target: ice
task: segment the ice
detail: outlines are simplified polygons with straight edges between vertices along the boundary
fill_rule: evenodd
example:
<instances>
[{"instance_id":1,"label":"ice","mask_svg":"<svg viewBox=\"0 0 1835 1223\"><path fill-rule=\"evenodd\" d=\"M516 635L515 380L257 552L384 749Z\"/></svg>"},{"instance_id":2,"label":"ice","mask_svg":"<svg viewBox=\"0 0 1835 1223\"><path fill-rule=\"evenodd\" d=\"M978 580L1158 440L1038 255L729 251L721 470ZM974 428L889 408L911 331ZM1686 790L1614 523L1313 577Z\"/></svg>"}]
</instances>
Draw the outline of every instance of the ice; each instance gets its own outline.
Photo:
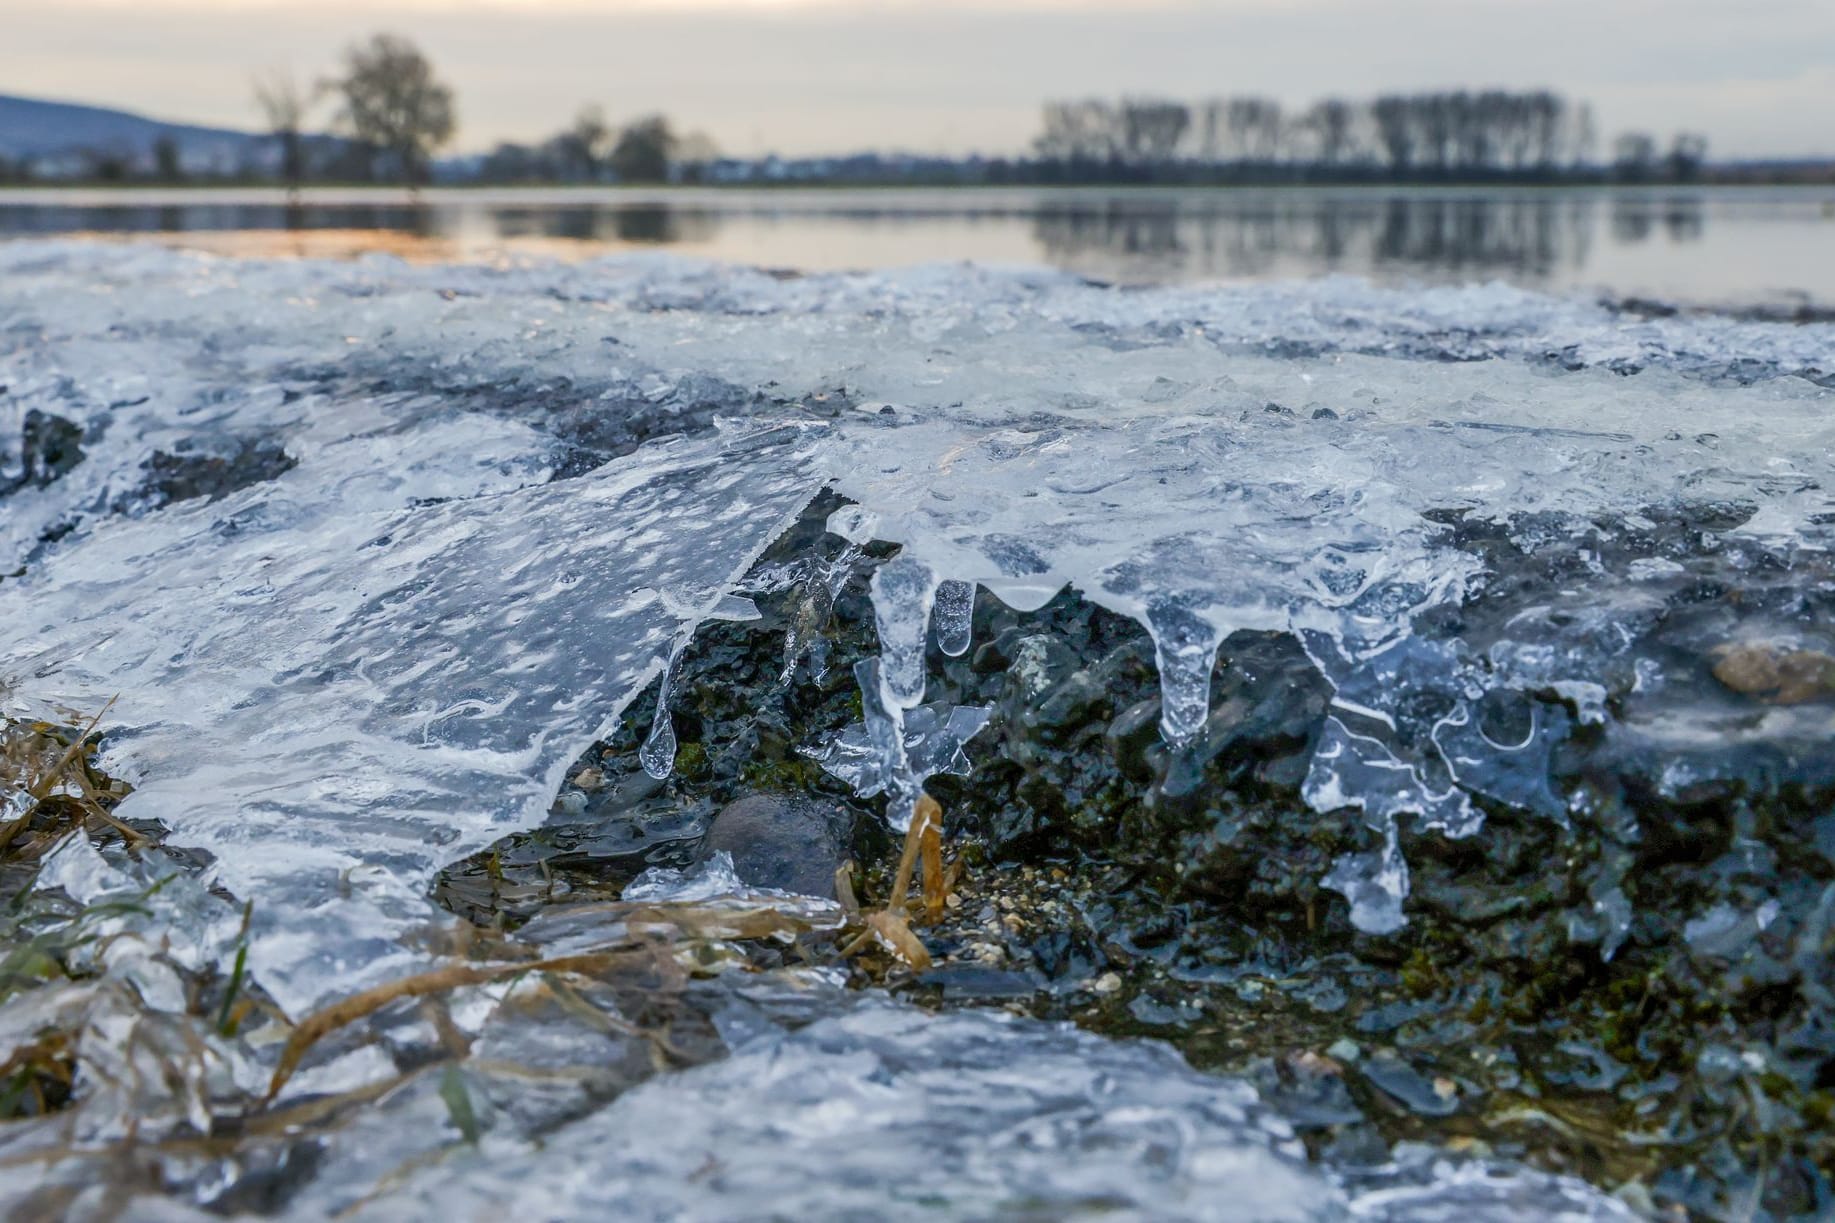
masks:
<instances>
[{"instance_id":1,"label":"ice","mask_svg":"<svg viewBox=\"0 0 1835 1223\"><path fill-rule=\"evenodd\" d=\"M651 777L659 780L668 777L673 769L677 746L670 709L670 704L681 655L681 645L671 651L658 684L658 692L652 726L639 750L639 760L645 772Z\"/></svg>"},{"instance_id":2,"label":"ice","mask_svg":"<svg viewBox=\"0 0 1835 1223\"><path fill-rule=\"evenodd\" d=\"M1240 629L1295 633L1334 691L1303 793L1314 809L1359 808L1371 840L1329 873L1363 930L1390 932L1407 920L1406 828L1480 837L1488 804L1563 820L1548 765L1575 721L1673 758L1663 784L1678 790L1703 778L1700 743L1820 734L1813 711L1770 706L1740 723L1686 702L1684 665L1636 646L1672 594L1712 570L1824 564L1835 522L1834 329L1693 316L1633 321L1593 303L1494 286L1388 291L1353 282L1118 292L1057 274L964 266L790 278L663 257L471 268L221 260L137 247L12 242L0 250L0 685L4 711L102 710L106 766L136 784L119 816L159 821L209 868L156 893L135 936L164 950L111 962L83 990L30 1005L80 1008L120 1032L139 989L163 998L166 967L223 966L250 899L249 972L287 1016L437 963L443 917L426 892L439 869L543 818L570 760L606 731L707 620L751 616L738 584L761 553L824 487L848 501L830 526L855 547L834 564L754 577L758 589L798 592L783 676L823 669L820 631L866 551L897 554L872 579L880 656L860 668L863 722L814 751L902 823L925 776L962 772L986 712L925 705L926 650L967 651L977 590L1027 610L1068 588L1152 633L1170 742L1203 727L1219 645ZM1057 1037L944 1025L915 1048L996 1051L1025 1105L995 1117L1087 1161L1086 1178L1051 1182L1023 1141L981 1165L954 1139L964 1210L1030 1191L1138 1194L1142 1213L1178 1215L1190 1184L1241 1194L1290 1173L1278 1145L1139 1081L1115 1097L1067 1098L1075 1133L1037 1128ZM416 1202L473 1203L511 1165L585 1209L615 1181L565 1159L621 1135L665 1145L670 1086L659 1082L622 1114L557 1088L554 1142L416 1175ZM190 1060L166 1133L196 1121L271 1053L200 1034L195 1056L165 1020L149 1020L145 1048ZM385 1179L433 1148L446 1110L436 1087L416 1082L338 1153ZM1178 1146L1178 1174L1135 1186L1101 1150L1146 1151L1135 1105L1218 1143ZM1297 1170L1289 1198L1383 1217L1360 1190ZM1600 950L1609 955L1630 922L1624 895L1593 896ZM914 1076L875 1035L854 1031L830 1051ZM53 863L63 886L105 895L112 877L80 855ZM744 1102L752 1061L701 1071L711 1096ZM860 1132L914 1139L924 1115L859 1113ZM126 1036L85 1056L131 1085L157 1067L108 1060L135 1047ZM1499 569L1503 546L1557 558L1534 584ZM672 735L666 679L644 765L662 771ZM98 1090L97 1133L148 1104ZM726 1145L754 1140L769 1111L724 1123ZM633 1170L642 1192L717 1194ZM821 1068L792 1042L781 1055L831 1092ZM454 1005L483 1013L503 999L482 986ZM731 1185L776 1186L771 1167L745 1167ZM909 1173L854 1155L895 1186ZM1723 641L1704 629L1693 663Z\"/></svg>"},{"instance_id":3,"label":"ice","mask_svg":"<svg viewBox=\"0 0 1835 1223\"><path fill-rule=\"evenodd\" d=\"M808 556L749 575L747 588L756 594L795 590L799 600L786 628L784 666L779 683L788 684L806 658L811 677L819 681L827 674L828 640L823 631L831 619L834 603L864 555L858 546L850 546L831 558Z\"/></svg>"},{"instance_id":4,"label":"ice","mask_svg":"<svg viewBox=\"0 0 1835 1223\"><path fill-rule=\"evenodd\" d=\"M72 518L89 561L132 566L157 563L123 525L89 540L82 508L126 497L144 455L221 435L267 438L302 462L268 490L161 509L155 535L290 514L286 532L352 530L353 511L415 514L519 496L573 499L572 481L541 485L564 450L552 407L524 389L545 378L649 421L659 434L633 470L660 463L671 422L705 430L710 418L674 406L690 394L728 394L732 416L757 418L764 386L790 419L825 386L879 408L806 429L799 455L772 475L832 485L854 501L832 523L851 540L897 542L905 551L874 579L888 711L921 704L927 632L947 652L966 647L965 608L977 583L1018 607L1037 606L1066 584L1151 628L1162 670L1164 734L1178 741L1202 722L1215 643L1241 627L1304 630L1348 707L1423 608L1457 602L1482 584L1474 557L1443 545L1429 510L1506 521L1633 511L1676 495L1756 500L1766 535L1820 548L1826 390L1791 373L1821 369L1830 331L1687 318L1629 321L1595 306L1500 287L1382 291L1346 281L1244 290L1103 291L1061 276L960 269L784 281L709 265L633 260L572 268L414 269L380 259L345 268L233 264L149 251L111 255L70 246L9 249L11 404L75 420L92 454L56 483L13 495L7 526L16 558L47 549L38 536ZM1442 730L1345 734L1321 754L1359 775L1335 789L1323 775L1312 790L1470 831L1468 790L1545 811L1533 760L1471 738L1476 721L1453 707ZM1457 703L1489 685L1584 686L1591 659L1548 647L1575 634L1565 629L1493 642L1485 660L1456 660ZM181 283L187 292L156 321L131 306L137 288ZM715 580L675 612L685 632L726 593ZM504 721L490 702L463 691L448 699L451 717ZM292 590L252 581L242 587L241 617L262 599L299 603ZM274 493L337 484L314 516ZM370 369L420 393L353 394ZM634 547L681 538L678 523L634 526ZM836 587L805 574L817 625ZM458 391L480 411L442 410L437 394ZM660 768L668 719L659 717L651 762ZM816 637L806 626L789 641L793 661ZM180 338L209 333L201 359Z\"/></svg>"},{"instance_id":5,"label":"ice","mask_svg":"<svg viewBox=\"0 0 1835 1223\"><path fill-rule=\"evenodd\" d=\"M7 628L0 646L0 675L30 681L31 696L94 711L119 692L110 720L122 768L137 784L129 815L163 821L184 844L213 853L223 886L258 901L251 959L289 1010L410 968L414 958L393 935L434 918L423 889L439 866L539 817L567 764L657 672L671 643L720 607L728 586L815 491L800 430L738 427L698 438L670 440L571 480L530 484L550 443L529 429L471 413L399 415L374 398L288 404L257 378L247 392L193 379L166 390L171 429L191 427L203 402L219 417L273 412L262 424L300 453L298 466L271 482L83 529L0 591ZM97 452L70 473L99 484L123 478L105 467L108 447L120 447L128 476L137 470L136 420L111 420ZM162 322L147 345L163 357L174 323ZM448 474L459 458L477 475L460 484Z\"/></svg>"},{"instance_id":6,"label":"ice","mask_svg":"<svg viewBox=\"0 0 1835 1223\"><path fill-rule=\"evenodd\" d=\"M1210 710L1210 681L1220 637L1217 629L1199 614L1174 599L1164 598L1148 603L1145 620L1155 647L1155 657L1162 689L1162 726L1166 740L1177 745L1197 734Z\"/></svg>"},{"instance_id":7,"label":"ice","mask_svg":"<svg viewBox=\"0 0 1835 1223\"><path fill-rule=\"evenodd\" d=\"M885 704L903 711L923 702L926 679L925 655L929 636L931 612L937 589L937 578L928 567L908 552L876 569L871 580L872 597L880 645L880 677Z\"/></svg>"},{"instance_id":8,"label":"ice","mask_svg":"<svg viewBox=\"0 0 1835 1223\"><path fill-rule=\"evenodd\" d=\"M646 1085L533 1149L452 1161L370 1199L353 1217L361 1219L509 1210L550 1217L765 1219L844 1216L879 1219L1117 1217L1257 1223L1444 1218L1500 1223L1526 1218L1629 1221L1633 1216L1617 1202L1572 1180L1455 1162L1341 1181L1307 1163L1293 1134L1244 1084L1197 1074L1163 1045L1104 1041L1069 1028L974 1011L930 1015L911 1007L870 1002L790 1034L774 1032L720 1062Z\"/></svg>"},{"instance_id":9,"label":"ice","mask_svg":"<svg viewBox=\"0 0 1835 1223\"><path fill-rule=\"evenodd\" d=\"M968 776L972 767L963 747L987 722L993 710L985 707L953 706L937 701L906 712L896 721L873 708L867 722L853 724L823 743L802 748L803 753L820 762L826 771L848 782L862 797L872 797L883 792L910 793L927 778L941 774ZM863 706L875 683L870 664L862 678ZM891 733L894 728L899 732L898 749L893 751ZM902 821L902 813L891 812L894 822Z\"/></svg>"},{"instance_id":10,"label":"ice","mask_svg":"<svg viewBox=\"0 0 1835 1223\"><path fill-rule=\"evenodd\" d=\"M1390 934L1402 928L1406 921L1401 905L1408 892L1407 868L1400 851L1394 818L1377 817L1369 822L1383 835L1380 850L1340 856L1321 882L1325 886L1342 894L1350 904L1352 922L1358 929L1371 934Z\"/></svg>"},{"instance_id":11,"label":"ice","mask_svg":"<svg viewBox=\"0 0 1835 1223\"><path fill-rule=\"evenodd\" d=\"M938 647L944 654L955 657L965 654L972 642L972 628L975 586L971 583L946 579L938 584L933 612Z\"/></svg>"},{"instance_id":12,"label":"ice","mask_svg":"<svg viewBox=\"0 0 1835 1223\"><path fill-rule=\"evenodd\" d=\"M715 853L696 868L685 871L662 867L651 868L641 873L626 886L621 898L628 901L694 901L736 894L745 890L735 871L730 853L723 850Z\"/></svg>"},{"instance_id":13,"label":"ice","mask_svg":"<svg viewBox=\"0 0 1835 1223\"><path fill-rule=\"evenodd\" d=\"M1308 785L1315 802L1360 804L1375 822L1410 816L1458 834L1477 830L1473 795L1560 816L1538 775L1560 726L1540 724L1521 746L1483 737L1474 702L1494 686L1574 692L1581 718L1604 717L1595 665L1642 588L1670 573L1642 556L1621 585L1588 591L1592 604L1518 619L1483 651L1409 653L1415 617L1484 591L1483 563L1446 542L1442 514L1555 529L1688 496L1756 505L1747 529L1785 549L1827 546L1828 391L1813 379L1831 351L1830 331L1691 317L1630 322L1597 306L1502 287L1386 291L1354 283L1113 293L1057 275L962 268L786 280L670 259L482 269L235 263L161 252L27 245L5 250L8 411L72 420L88 456L57 480L9 497L3 542L28 575L0 600L20 607L3 656L26 696L93 705L121 690L112 749L146 786L132 802L218 856L231 889L261 887L272 833L321 881L361 865L368 908L410 920L427 871L539 811L557 762L626 702L701 619L725 614L730 582L793 504L826 482L852 501L830 524L851 540L903 547L874 577L887 719L922 703L925 647L965 648L974 587L1031 608L1066 586L1149 627L1162 673L1164 735L1177 742L1202 724L1216 643L1240 628L1300 631L1338 693L1339 709ZM255 438L298 461L279 478L153 511L132 510L146 459ZM788 640L789 666L813 651L848 565L797 577L810 608ZM1437 702L1430 714L1379 710L1387 676ZM832 417L806 410L834 386L875 410ZM356 835L328 831L387 797L392 811ZM481 786L499 801L473 816L449 799ZM312 907L332 944L348 937L332 907ZM645 763L661 770L670 727L663 715ZM574 475L586 438L612 461ZM896 725L878 729L888 760L905 749ZM225 795L181 814L178 794Z\"/></svg>"}]
</instances>

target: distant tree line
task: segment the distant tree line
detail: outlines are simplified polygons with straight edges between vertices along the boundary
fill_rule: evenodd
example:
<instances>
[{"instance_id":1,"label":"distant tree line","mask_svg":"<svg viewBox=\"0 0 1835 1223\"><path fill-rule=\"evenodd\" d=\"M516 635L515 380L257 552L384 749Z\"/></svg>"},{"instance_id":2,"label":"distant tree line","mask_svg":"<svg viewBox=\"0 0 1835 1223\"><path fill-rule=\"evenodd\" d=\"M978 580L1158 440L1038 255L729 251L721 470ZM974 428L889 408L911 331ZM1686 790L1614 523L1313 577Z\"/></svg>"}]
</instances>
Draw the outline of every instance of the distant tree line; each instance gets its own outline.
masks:
<instances>
[{"instance_id":1,"label":"distant tree line","mask_svg":"<svg viewBox=\"0 0 1835 1223\"><path fill-rule=\"evenodd\" d=\"M611 127L599 107L585 107L570 126L539 144L500 143L477 164L471 175L478 182L497 184L540 183L654 183L701 180L706 166L719 157L710 139L698 134L678 135L667 118L659 114L645 115L619 128Z\"/></svg>"},{"instance_id":2,"label":"distant tree line","mask_svg":"<svg viewBox=\"0 0 1835 1223\"><path fill-rule=\"evenodd\" d=\"M1079 184L1134 183L1196 184L1342 182L1684 182L1703 177L1707 148L1704 137L1683 131L1664 144L1648 132L1621 133L1602 162L1591 108L1548 90L1452 90L1384 94L1367 100L1327 97L1296 111L1261 96L1217 97L1194 103L1151 96L1047 102L1030 156L952 158L883 154L743 161L722 158L707 136L681 133L660 113L614 125L598 107L585 107L568 126L536 144L502 142L485 155L434 161L458 129L455 95L412 41L382 33L347 49L339 72L306 85L285 72L256 80L253 92L264 132L227 165L220 150L203 159L166 136L144 150L77 150L47 164L0 162L0 183L45 179L108 182L281 181L294 191L309 182L403 182L414 188L433 179L500 184L712 182L729 183ZM1828 178L1827 164L1808 163L1715 169L1738 181Z\"/></svg>"},{"instance_id":3,"label":"distant tree line","mask_svg":"<svg viewBox=\"0 0 1835 1223\"><path fill-rule=\"evenodd\" d=\"M257 100L282 151L285 178L294 187L312 175L313 168L301 145L301 129L314 97L329 94L339 101L335 125L346 141L328 169L332 178L392 178L416 185L429 179L433 152L450 140L457 125L453 95L418 49L400 36L382 34L347 51L343 75L321 83L310 96L284 79L257 86ZM562 132L535 146L504 143L460 172L466 180L492 182L663 182L685 156L709 160L715 155L704 137L678 138L664 116L650 115L614 128L597 107L587 107Z\"/></svg>"},{"instance_id":4,"label":"distant tree line","mask_svg":"<svg viewBox=\"0 0 1835 1223\"><path fill-rule=\"evenodd\" d=\"M176 139L161 136L148 148L77 148L52 158L0 160L0 182L61 181L178 183L188 181L281 181L294 191L311 182L401 182L415 188L435 178L435 154L452 140L459 122L454 94L419 48L402 36L384 33L347 48L340 72L308 84L283 71L256 79L253 92L264 133L227 158L217 149L209 159L187 158ZM651 114L615 128L597 108L588 107L564 131L535 146L504 143L484 157L450 161L438 167L445 178L491 182L659 182L692 179L718 155L704 135L678 136L664 116Z\"/></svg>"},{"instance_id":5,"label":"distant tree line","mask_svg":"<svg viewBox=\"0 0 1835 1223\"><path fill-rule=\"evenodd\" d=\"M1046 104L1033 160L1020 171L1042 181L1386 181L1557 180L1599 174L1593 166L1596 132L1591 110L1550 91L1453 90L1379 96L1365 101L1330 97L1290 113L1275 99L1246 95L1194 103L1151 97L1059 101ZM1640 181L1692 177L1705 158L1705 141L1697 135L1679 134L1668 156L1660 156L1653 137L1634 134L1619 139L1614 172Z\"/></svg>"}]
</instances>

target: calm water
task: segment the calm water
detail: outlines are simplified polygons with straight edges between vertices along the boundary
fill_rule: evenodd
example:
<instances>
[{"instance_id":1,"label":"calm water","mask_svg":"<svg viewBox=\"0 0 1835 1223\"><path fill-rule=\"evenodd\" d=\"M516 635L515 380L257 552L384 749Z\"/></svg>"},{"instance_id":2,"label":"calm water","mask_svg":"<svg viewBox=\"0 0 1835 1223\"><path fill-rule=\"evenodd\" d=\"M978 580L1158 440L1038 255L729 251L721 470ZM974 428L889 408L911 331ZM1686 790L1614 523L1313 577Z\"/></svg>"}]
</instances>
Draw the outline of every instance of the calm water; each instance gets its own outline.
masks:
<instances>
[{"instance_id":1,"label":"calm water","mask_svg":"<svg viewBox=\"0 0 1835 1223\"><path fill-rule=\"evenodd\" d=\"M1549 289L1596 289L1692 302L1835 302L1835 186L1821 188L1434 190L1356 189L1232 190L470 190L430 192L417 204L394 191L312 191L298 207L268 191L0 191L0 238L85 232L143 237L207 248L285 254L348 254L381 248L415 258L487 258L504 252L578 256L635 248L658 248L757 265L804 269L877 267L962 259L1053 265L1100 279L1139 283L1354 274L1391 282L1501 279Z\"/></svg>"}]
</instances>

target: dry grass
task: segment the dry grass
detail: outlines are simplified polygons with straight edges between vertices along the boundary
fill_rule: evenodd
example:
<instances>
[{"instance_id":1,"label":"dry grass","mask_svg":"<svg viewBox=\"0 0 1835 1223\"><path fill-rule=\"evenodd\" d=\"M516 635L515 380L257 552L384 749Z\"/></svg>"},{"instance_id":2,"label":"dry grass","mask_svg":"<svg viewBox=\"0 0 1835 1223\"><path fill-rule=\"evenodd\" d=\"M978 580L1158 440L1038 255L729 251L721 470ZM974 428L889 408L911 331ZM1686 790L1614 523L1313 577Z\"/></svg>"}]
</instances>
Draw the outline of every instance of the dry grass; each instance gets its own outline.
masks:
<instances>
[{"instance_id":1,"label":"dry grass","mask_svg":"<svg viewBox=\"0 0 1835 1223\"><path fill-rule=\"evenodd\" d=\"M74 834L117 839L137 848L149 839L111 813L130 787L99 772L94 763L99 736L94 732L108 706L81 727L0 718L0 888L0 1003L13 995L68 978L70 958L96 938L93 919L118 910L116 905L69 913L47 913L25 903L39 864L50 851ZM0 1062L0 1119L40 1116L63 1107L70 1101L76 1064L76 1033L48 1027L31 1042L13 1047Z\"/></svg>"},{"instance_id":2,"label":"dry grass","mask_svg":"<svg viewBox=\"0 0 1835 1223\"><path fill-rule=\"evenodd\" d=\"M112 809L130 791L126 784L106 777L95 768L94 759L99 739L94 730L110 706L106 706L80 730L39 721L0 720L0 809L9 815L0 825L0 864L35 864L66 837L80 829L92 835L116 835L134 848L148 841L143 834L113 816Z\"/></svg>"},{"instance_id":3,"label":"dry grass","mask_svg":"<svg viewBox=\"0 0 1835 1223\"><path fill-rule=\"evenodd\" d=\"M942 809L929 794L920 794L915 805L912 820L885 907L859 916L860 932L840 949L843 956L852 956L873 945L881 948L913 970L923 972L932 966L932 959L923 942L910 927L915 916L908 911L908 893L914 874L921 863L922 873L923 918L933 924L942 916L951 881L944 868L941 837ZM852 914L855 910L850 885L840 899ZM838 894L846 886L838 877Z\"/></svg>"},{"instance_id":4,"label":"dry grass","mask_svg":"<svg viewBox=\"0 0 1835 1223\"><path fill-rule=\"evenodd\" d=\"M647 969L663 968L665 978L681 977L675 955L721 942L792 938L812 931L809 921L768 906L685 903L613 903L575 906L580 910L600 910L609 918L607 928L619 932L606 947L570 954L541 957L533 947L471 926L460 927L463 937L445 952L470 958L379 985L332 1003L294 1023L271 1080L266 1100L272 1101L313 1047L330 1035L400 1000L438 998L457 989L532 975L545 977L634 978ZM661 1041L660 1033L639 1033Z\"/></svg>"}]
</instances>

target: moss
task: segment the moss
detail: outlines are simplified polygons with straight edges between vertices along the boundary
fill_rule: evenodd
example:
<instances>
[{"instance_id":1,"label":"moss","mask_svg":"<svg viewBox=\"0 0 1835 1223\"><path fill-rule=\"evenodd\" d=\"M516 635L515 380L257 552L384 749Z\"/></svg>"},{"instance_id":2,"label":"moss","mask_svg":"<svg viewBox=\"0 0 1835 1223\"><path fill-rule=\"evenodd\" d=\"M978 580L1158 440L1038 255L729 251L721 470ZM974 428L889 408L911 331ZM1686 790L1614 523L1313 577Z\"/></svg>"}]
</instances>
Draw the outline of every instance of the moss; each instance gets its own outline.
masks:
<instances>
[{"instance_id":1,"label":"moss","mask_svg":"<svg viewBox=\"0 0 1835 1223\"><path fill-rule=\"evenodd\" d=\"M789 756L779 759L752 759L741 769L740 780L754 789L790 794L806 793L820 785L824 776L818 763L806 757Z\"/></svg>"},{"instance_id":2,"label":"moss","mask_svg":"<svg viewBox=\"0 0 1835 1223\"><path fill-rule=\"evenodd\" d=\"M705 746L698 742L689 742L678 746L674 767L682 775L691 779L699 779L706 775L708 767L708 756Z\"/></svg>"},{"instance_id":3,"label":"moss","mask_svg":"<svg viewBox=\"0 0 1835 1223\"><path fill-rule=\"evenodd\" d=\"M1415 998L1428 998L1439 991L1443 982L1434 960L1425 947L1415 949L1404 964L1400 974L1403 986Z\"/></svg>"}]
</instances>

